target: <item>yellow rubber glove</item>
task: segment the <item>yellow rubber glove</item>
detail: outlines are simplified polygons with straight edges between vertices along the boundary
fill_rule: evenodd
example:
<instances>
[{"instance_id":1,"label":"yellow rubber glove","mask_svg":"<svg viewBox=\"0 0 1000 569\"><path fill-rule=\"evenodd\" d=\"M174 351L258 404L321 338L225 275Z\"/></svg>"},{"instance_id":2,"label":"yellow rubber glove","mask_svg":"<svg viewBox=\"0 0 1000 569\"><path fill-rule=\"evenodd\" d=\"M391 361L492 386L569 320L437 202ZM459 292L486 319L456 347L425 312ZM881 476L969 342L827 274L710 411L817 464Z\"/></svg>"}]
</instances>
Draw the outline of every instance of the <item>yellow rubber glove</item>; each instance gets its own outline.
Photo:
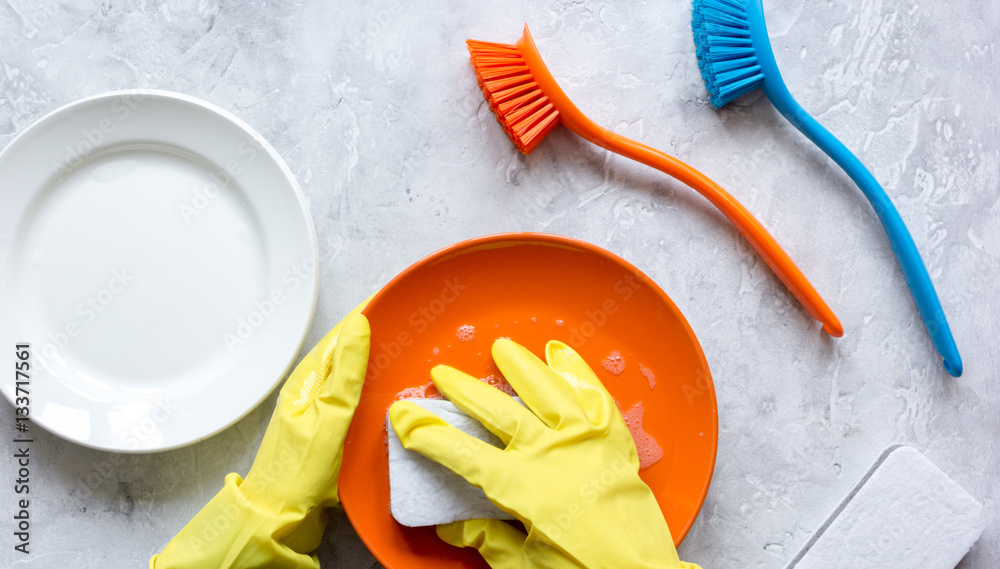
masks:
<instances>
[{"instance_id":1,"label":"yellow rubber glove","mask_svg":"<svg viewBox=\"0 0 1000 569\"><path fill-rule=\"evenodd\" d=\"M522 346L502 338L493 344L492 358L528 408L523 407L501 391L453 368L438 365L430 372L435 385L449 400L500 438L507 448L499 449L457 430L439 417L410 402L398 401L390 409L390 420L403 445L451 469L482 490L494 504L524 523L528 535L501 521L474 520L438 526L438 536L454 546L476 547L493 569L562 568L604 569L609 568L699 568L679 560L668 526L652 492L638 475L640 463L633 439L613 399L584 360L566 344L552 341L545 346L547 365Z\"/></svg>"},{"instance_id":2,"label":"yellow rubber glove","mask_svg":"<svg viewBox=\"0 0 1000 569\"><path fill-rule=\"evenodd\" d=\"M330 508L339 505L337 490L345 437L361 394L370 348L370 331L367 319L360 312L364 302L327 334L296 367L281 390L277 404L253 464L245 480L233 472L226 476L224 487L174 538L161 552L150 559L149 569L180 569L319 568L318 558L310 554L318 547L328 520Z\"/></svg>"}]
</instances>

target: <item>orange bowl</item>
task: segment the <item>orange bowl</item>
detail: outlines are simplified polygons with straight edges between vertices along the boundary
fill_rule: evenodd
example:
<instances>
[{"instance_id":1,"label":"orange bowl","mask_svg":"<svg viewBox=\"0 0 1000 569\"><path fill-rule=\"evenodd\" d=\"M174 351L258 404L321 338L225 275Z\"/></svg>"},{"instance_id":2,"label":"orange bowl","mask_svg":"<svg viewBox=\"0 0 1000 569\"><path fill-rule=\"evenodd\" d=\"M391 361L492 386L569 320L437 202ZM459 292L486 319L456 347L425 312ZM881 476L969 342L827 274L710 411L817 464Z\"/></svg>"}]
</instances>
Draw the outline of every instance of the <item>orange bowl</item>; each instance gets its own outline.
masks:
<instances>
[{"instance_id":1,"label":"orange bowl","mask_svg":"<svg viewBox=\"0 0 1000 569\"><path fill-rule=\"evenodd\" d=\"M501 375L489 355L493 340L507 336L541 356L547 340L561 340L578 350L625 411L640 402L644 411L644 429L663 450L663 458L639 472L654 493L678 545L683 539L701 508L713 472L717 447L717 407L712 379L700 345L681 312L654 282L620 257L593 245L567 237L530 233L510 233L475 238L452 245L425 258L403 271L376 294L364 311L372 327L372 346L363 394L346 441L338 492L352 525L378 560L389 569L489 568L474 549L453 548L438 539L433 527L411 528L397 524L390 513L385 418L389 406L403 390L427 385L433 365L447 364L481 378Z\"/></svg>"}]
</instances>

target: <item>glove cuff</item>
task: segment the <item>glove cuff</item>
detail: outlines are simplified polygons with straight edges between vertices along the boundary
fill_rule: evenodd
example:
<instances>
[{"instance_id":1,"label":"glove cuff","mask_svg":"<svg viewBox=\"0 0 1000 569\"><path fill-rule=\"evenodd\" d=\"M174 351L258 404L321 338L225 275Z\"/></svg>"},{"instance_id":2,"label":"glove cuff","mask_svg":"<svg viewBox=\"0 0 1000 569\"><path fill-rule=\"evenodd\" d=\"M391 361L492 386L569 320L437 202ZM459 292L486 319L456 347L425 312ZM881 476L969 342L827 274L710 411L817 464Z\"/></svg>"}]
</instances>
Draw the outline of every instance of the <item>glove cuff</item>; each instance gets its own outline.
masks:
<instances>
[{"instance_id":1,"label":"glove cuff","mask_svg":"<svg viewBox=\"0 0 1000 569\"><path fill-rule=\"evenodd\" d=\"M318 559L314 556L298 553L278 541L283 536L277 535L281 521L258 511L239 489L244 480L234 472L226 476L224 486L180 532L169 542L162 552L150 558L150 569L181 569L210 567L224 569L267 567L303 569L319 569Z\"/></svg>"}]
</instances>

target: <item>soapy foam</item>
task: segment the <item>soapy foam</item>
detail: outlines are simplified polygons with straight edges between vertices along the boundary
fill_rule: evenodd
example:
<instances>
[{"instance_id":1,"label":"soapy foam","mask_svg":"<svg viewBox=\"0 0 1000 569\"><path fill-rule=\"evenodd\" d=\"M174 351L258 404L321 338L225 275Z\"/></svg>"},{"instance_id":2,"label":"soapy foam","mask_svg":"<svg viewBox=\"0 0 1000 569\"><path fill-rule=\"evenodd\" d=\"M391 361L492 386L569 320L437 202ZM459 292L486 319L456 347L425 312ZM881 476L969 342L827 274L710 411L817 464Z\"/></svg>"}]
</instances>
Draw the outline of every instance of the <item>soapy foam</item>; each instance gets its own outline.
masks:
<instances>
[{"instance_id":1,"label":"soapy foam","mask_svg":"<svg viewBox=\"0 0 1000 569\"><path fill-rule=\"evenodd\" d=\"M646 379L651 390L655 387L656 383L655 376L651 370L640 363L639 368L641 373Z\"/></svg>"},{"instance_id":2,"label":"soapy foam","mask_svg":"<svg viewBox=\"0 0 1000 569\"><path fill-rule=\"evenodd\" d=\"M471 325L462 325L456 330L456 335L459 340L463 342L470 342L474 339L475 335L475 327Z\"/></svg>"},{"instance_id":3,"label":"soapy foam","mask_svg":"<svg viewBox=\"0 0 1000 569\"><path fill-rule=\"evenodd\" d=\"M517 396L517 394L507 380L501 375L493 374L483 378L479 378L479 380L490 385L495 388L513 397Z\"/></svg>"},{"instance_id":4,"label":"soapy foam","mask_svg":"<svg viewBox=\"0 0 1000 569\"><path fill-rule=\"evenodd\" d=\"M427 386L417 386L404 389L395 395L395 400L411 399L424 398L424 393Z\"/></svg>"},{"instance_id":5,"label":"soapy foam","mask_svg":"<svg viewBox=\"0 0 1000 569\"><path fill-rule=\"evenodd\" d=\"M609 356L602 361L602 366L608 371L616 376L621 374L625 369L625 362L620 353L616 350L610 353Z\"/></svg>"},{"instance_id":6,"label":"soapy foam","mask_svg":"<svg viewBox=\"0 0 1000 569\"><path fill-rule=\"evenodd\" d=\"M444 399L431 380L426 384L421 386L409 387L397 393L394 399L395 401L406 399Z\"/></svg>"},{"instance_id":7,"label":"soapy foam","mask_svg":"<svg viewBox=\"0 0 1000 569\"><path fill-rule=\"evenodd\" d=\"M647 432L643 428L644 409L641 402L636 402L627 412L623 413L623 417L635 443L637 452L640 460L640 469L646 468L657 462L663 458L664 454L662 449L654 438Z\"/></svg>"}]
</instances>

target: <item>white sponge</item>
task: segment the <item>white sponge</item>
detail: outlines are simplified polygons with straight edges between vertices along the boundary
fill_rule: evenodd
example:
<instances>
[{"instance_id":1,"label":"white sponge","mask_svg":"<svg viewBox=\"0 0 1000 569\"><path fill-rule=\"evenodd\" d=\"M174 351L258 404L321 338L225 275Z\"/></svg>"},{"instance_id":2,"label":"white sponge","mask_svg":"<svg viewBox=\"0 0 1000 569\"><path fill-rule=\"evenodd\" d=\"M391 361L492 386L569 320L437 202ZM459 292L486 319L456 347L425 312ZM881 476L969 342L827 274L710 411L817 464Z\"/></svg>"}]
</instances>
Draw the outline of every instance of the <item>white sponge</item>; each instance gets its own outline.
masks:
<instances>
[{"instance_id":1,"label":"white sponge","mask_svg":"<svg viewBox=\"0 0 1000 569\"><path fill-rule=\"evenodd\" d=\"M404 448L387 417L388 449L391 511L394 518L402 525L413 527L435 525L470 519L513 519L490 502L483 492L446 468L413 451ZM502 442L474 419L465 414L449 401L438 399L407 399L442 418L458 429L502 449Z\"/></svg>"},{"instance_id":2,"label":"white sponge","mask_svg":"<svg viewBox=\"0 0 1000 569\"><path fill-rule=\"evenodd\" d=\"M954 569L982 533L985 526L985 513L981 504L914 448L896 445L886 449L861 481L841 503L785 569L828 569L893 568Z\"/></svg>"}]
</instances>

